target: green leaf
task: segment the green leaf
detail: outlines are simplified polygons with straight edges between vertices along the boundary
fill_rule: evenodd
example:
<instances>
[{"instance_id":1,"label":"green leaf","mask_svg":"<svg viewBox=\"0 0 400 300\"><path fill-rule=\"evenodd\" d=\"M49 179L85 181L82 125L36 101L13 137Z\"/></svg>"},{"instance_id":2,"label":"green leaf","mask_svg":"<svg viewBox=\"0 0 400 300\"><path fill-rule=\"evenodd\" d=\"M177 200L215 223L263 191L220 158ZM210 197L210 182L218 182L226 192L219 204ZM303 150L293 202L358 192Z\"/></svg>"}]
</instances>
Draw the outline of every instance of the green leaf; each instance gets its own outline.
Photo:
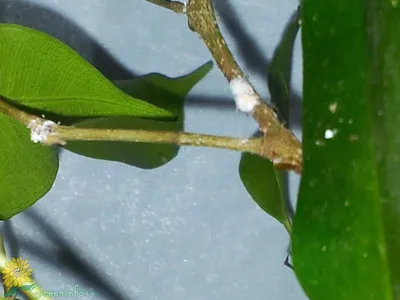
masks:
<instances>
[{"instance_id":1,"label":"green leaf","mask_svg":"<svg viewBox=\"0 0 400 300\"><path fill-rule=\"evenodd\" d=\"M26 27L12 24L0 24L0 95L9 99L15 104L45 112L49 112L63 116L77 116L88 117L93 116L126 115L147 118L172 118L174 114L138 99L131 97L117 88L97 70L83 59L76 52L66 45L46 34Z\"/></svg>"},{"instance_id":2,"label":"green leaf","mask_svg":"<svg viewBox=\"0 0 400 300\"><path fill-rule=\"evenodd\" d=\"M28 208L32 205L47 193L53 185L58 169L58 161L56 149L49 147L45 147L39 144L34 144L30 139L30 134L28 129L16 121L4 115L0 114L0 192L0 220L6 220Z\"/></svg>"},{"instance_id":3,"label":"green leaf","mask_svg":"<svg viewBox=\"0 0 400 300\"><path fill-rule=\"evenodd\" d=\"M120 89L133 97L139 97L152 104L173 112L178 115L183 112L183 104L186 96L193 87L206 76L213 66L212 62L208 62L201 66L190 74L176 78L172 78L156 73L150 74L130 80L119 80L114 82Z\"/></svg>"},{"instance_id":4,"label":"green leaf","mask_svg":"<svg viewBox=\"0 0 400 300\"><path fill-rule=\"evenodd\" d=\"M112 117L88 119L74 124L75 127L90 128L139 129L148 130L154 130L183 131L183 125L184 117L183 106L185 97L192 87L204 77L212 69L212 63L207 63L202 66L190 74L182 77L173 79L159 74L150 74L133 80L119 81L115 83L123 90L134 97L138 97L174 113L179 118L174 122L169 122L146 120L133 117ZM117 161L147 169L159 167L174 158L178 154L179 147L175 145L165 144L137 143L117 142L69 142L64 148L80 154L94 158Z\"/></svg>"},{"instance_id":5,"label":"green leaf","mask_svg":"<svg viewBox=\"0 0 400 300\"><path fill-rule=\"evenodd\" d=\"M280 185L282 179L281 172L276 172L272 163L268 160L257 155L247 153L243 153L240 161L239 170L240 177L246 189L253 199L259 206L260 208L283 224L290 231L291 224L290 224L285 197Z\"/></svg>"},{"instance_id":6,"label":"green leaf","mask_svg":"<svg viewBox=\"0 0 400 300\"><path fill-rule=\"evenodd\" d=\"M285 173L275 169L271 162L261 157L243 152L239 167L239 171L241 179L247 191L258 205L267 213L283 224L290 233L291 225L288 213L288 202L284 189L286 182ZM288 121L290 94L289 90L290 86L292 54L295 40L298 30L298 15L297 11L290 21L282 36L281 40L274 52L268 71L268 86L272 98L272 102L277 104L280 114Z\"/></svg>"},{"instance_id":7,"label":"green leaf","mask_svg":"<svg viewBox=\"0 0 400 300\"><path fill-rule=\"evenodd\" d=\"M304 61L304 89L303 140L304 166L294 224L293 241L293 256L295 272L310 299L338 300L364 300L368 299L391 300L400 299L400 188L398 181L400 174L399 154L400 150L400 34L400 9L398 1L303 0L302 9L302 37Z\"/></svg>"},{"instance_id":8,"label":"green leaf","mask_svg":"<svg viewBox=\"0 0 400 300\"><path fill-rule=\"evenodd\" d=\"M289 122L290 89L291 75L292 57L295 40L299 29L299 11L296 11L293 15L286 27L280 42L276 48L269 66L268 73L268 85L271 97L272 103L275 103L280 114L286 122Z\"/></svg>"}]
</instances>

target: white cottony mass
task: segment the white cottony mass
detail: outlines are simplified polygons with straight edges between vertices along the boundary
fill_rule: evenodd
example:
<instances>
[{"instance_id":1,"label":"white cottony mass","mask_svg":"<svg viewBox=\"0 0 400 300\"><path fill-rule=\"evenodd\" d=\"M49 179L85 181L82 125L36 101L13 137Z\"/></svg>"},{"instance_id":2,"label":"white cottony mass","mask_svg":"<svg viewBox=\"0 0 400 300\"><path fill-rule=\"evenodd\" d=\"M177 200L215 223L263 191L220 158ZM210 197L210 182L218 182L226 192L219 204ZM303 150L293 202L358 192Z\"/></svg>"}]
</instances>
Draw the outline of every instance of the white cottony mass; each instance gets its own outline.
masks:
<instances>
[{"instance_id":1,"label":"white cottony mass","mask_svg":"<svg viewBox=\"0 0 400 300\"><path fill-rule=\"evenodd\" d=\"M35 120L31 120L27 126L31 131L31 139L34 143L43 142L47 140L49 134L53 131L53 127L57 126L57 124L52 121L48 120L46 120L42 122Z\"/></svg>"},{"instance_id":2,"label":"white cottony mass","mask_svg":"<svg viewBox=\"0 0 400 300\"><path fill-rule=\"evenodd\" d=\"M245 78L239 77L230 81L230 89L234 97L237 109L243 112L248 113L252 112L259 101L257 97L253 88Z\"/></svg>"}]
</instances>

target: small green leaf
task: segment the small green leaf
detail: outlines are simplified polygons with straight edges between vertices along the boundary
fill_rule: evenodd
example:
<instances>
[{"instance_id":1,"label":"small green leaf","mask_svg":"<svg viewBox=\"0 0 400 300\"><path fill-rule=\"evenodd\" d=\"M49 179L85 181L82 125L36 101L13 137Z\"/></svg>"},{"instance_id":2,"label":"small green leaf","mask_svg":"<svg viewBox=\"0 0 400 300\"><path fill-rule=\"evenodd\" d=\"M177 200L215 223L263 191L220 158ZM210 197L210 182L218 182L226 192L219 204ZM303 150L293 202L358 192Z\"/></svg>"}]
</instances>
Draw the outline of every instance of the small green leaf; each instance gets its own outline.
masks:
<instances>
[{"instance_id":1,"label":"small green leaf","mask_svg":"<svg viewBox=\"0 0 400 300\"><path fill-rule=\"evenodd\" d=\"M183 104L186 96L195 85L206 76L213 66L212 62L208 62L201 66L190 74L176 78L172 78L156 73L150 74L130 80L119 80L114 82L120 89L133 97L138 97L154 105L173 112L178 115L183 112Z\"/></svg>"},{"instance_id":2,"label":"small green leaf","mask_svg":"<svg viewBox=\"0 0 400 300\"><path fill-rule=\"evenodd\" d=\"M9 99L15 104L30 108L65 116L78 116L85 117L119 115L147 118L171 118L174 114L138 99L131 97L117 88L97 70L82 58L71 48L50 36L39 31L13 24L0 24L0 95Z\"/></svg>"},{"instance_id":3,"label":"small green leaf","mask_svg":"<svg viewBox=\"0 0 400 300\"><path fill-rule=\"evenodd\" d=\"M338 300L400 300L400 187L399 183L400 169L400 41L400 3L394 1L302 0L302 41L304 58L303 111L303 142L304 164L295 219L292 244L294 268L303 287L310 299Z\"/></svg>"},{"instance_id":4,"label":"small green leaf","mask_svg":"<svg viewBox=\"0 0 400 300\"><path fill-rule=\"evenodd\" d=\"M150 74L136 79L116 82L119 87L130 95L144 99L148 102L172 112L179 118L174 122L146 120L133 117L112 117L88 119L74 124L75 127L90 128L134 129L172 131L183 131L183 125L184 117L183 106L185 97L192 87L206 75L212 67L212 63L207 63L188 75L178 78L169 78L159 74ZM64 148L79 154L94 158L121 162L145 169L156 168L166 163L175 157L178 153L179 147L175 145L167 144L135 143L119 142L69 142Z\"/></svg>"},{"instance_id":5,"label":"small green leaf","mask_svg":"<svg viewBox=\"0 0 400 300\"><path fill-rule=\"evenodd\" d=\"M276 170L271 162L261 157L252 154L244 153L241 158L239 169L241 179L247 190L257 204L267 213L283 224L290 233L291 225L288 213L288 202L282 189L286 182L284 172ZM286 29L279 44L275 50L268 72L268 85L272 99L272 102L277 104L280 114L288 121L290 93L289 92L292 54L294 43L298 29L298 14L296 12Z\"/></svg>"},{"instance_id":6,"label":"small green leaf","mask_svg":"<svg viewBox=\"0 0 400 300\"><path fill-rule=\"evenodd\" d=\"M299 11L296 11L287 25L280 42L276 48L269 66L268 73L268 85L272 101L277 107L280 114L287 123L289 120L290 90L291 75L292 57L295 40L299 29Z\"/></svg>"},{"instance_id":7,"label":"small green leaf","mask_svg":"<svg viewBox=\"0 0 400 300\"><path fill-rule=\"evenodd\" d=\"M285 197L280 185L282 178L280 173L276 172L272 163L268 160L257 155L247 153L243 153L240 161L239 170L240 177L246 189L256 203L267 213L283 224L290 231L291 224L290 224Z\"/></svg>"},{"instance_id":8,"label":"small green leaf","mask_svg":"<svg viewBox=\"0 0 400 300\"><path fill-rule=\"evenodd\" d=\"M56 149L49 147L45 147L39 144L34 144L30 139L29 130L19 123L4 115L0 114L0 192L0 220L6 220L28 208L32 205L47 193L53 185L58 169L58 161Z\"/></svg>"}]
</instances>

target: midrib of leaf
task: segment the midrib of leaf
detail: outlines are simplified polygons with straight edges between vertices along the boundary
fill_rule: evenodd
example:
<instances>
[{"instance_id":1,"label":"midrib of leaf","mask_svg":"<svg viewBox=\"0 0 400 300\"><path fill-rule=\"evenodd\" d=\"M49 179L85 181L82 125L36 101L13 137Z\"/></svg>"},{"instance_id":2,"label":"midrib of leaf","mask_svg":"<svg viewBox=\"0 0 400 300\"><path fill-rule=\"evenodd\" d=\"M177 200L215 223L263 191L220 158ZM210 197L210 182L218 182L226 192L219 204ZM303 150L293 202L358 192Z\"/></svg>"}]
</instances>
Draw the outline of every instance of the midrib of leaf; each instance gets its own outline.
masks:
<instances>
[{"instance_id":1,"label":"midrib of leaf","mask_svg":"<svg viewBox=\"0 0 400 300\"><path fill-rule=\"evenodd\" d=\"M28 101L30 102L26 103L19 101L19 104L24 104L22 105L30 106L33 104L37 104L44 103L48 102L52 104L62 104L69 101L74 101L74 105L77 102L82 101L89 102L102 103L117 107L124 107L129 108L132 106L127 103L124 103L118 104L105 100L101 99L84 97L81 98L67 97L59 99L50 97L48 98L42 98L38 97L32 98L27 98L21 97L23 98L19 98L19 100L30 100ZM9 100L13 103L15 101ZM35 108L37 107L39 106L35 106Z\"/></svg>"}]
</instances>

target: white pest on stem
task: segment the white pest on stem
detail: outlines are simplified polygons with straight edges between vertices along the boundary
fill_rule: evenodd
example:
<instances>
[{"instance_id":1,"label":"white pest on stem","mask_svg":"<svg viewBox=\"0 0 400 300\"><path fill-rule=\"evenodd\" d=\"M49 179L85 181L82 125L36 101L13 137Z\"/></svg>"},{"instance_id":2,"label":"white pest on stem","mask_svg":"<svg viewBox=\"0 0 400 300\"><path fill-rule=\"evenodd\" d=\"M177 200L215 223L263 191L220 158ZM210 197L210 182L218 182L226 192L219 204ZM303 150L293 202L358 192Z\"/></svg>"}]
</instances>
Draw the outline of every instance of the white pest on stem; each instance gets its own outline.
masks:
<instances>
[{"instance_id":1,"label":"white pest on stem","mask_svg":"<svg viewBox=\"0 0 400 300\"><path fill-rule=\"evenodd\" d=\"M41 143L46 142L49 135L53 132L54 128L54 127L58 125L52 121L48 120L42 121L44 122L37 120L31 120L27 126L31 131L31 140L35 143Z\"/></svg>"},{"instance_id":2,"label":"white pest on stem","mask_svg":"<svg viewBox=\"0 0 400 300\"><path fill-rule=\"evenodd\" d=\"M239 78L232 79L229 84L231 92L233 94L237 109L241 111L241 112L250 113L254 110L254 108L259 102L258 98L253 88L250 84L246 79L242 77L237 77Z\"/></svg>"}]
</instances>

